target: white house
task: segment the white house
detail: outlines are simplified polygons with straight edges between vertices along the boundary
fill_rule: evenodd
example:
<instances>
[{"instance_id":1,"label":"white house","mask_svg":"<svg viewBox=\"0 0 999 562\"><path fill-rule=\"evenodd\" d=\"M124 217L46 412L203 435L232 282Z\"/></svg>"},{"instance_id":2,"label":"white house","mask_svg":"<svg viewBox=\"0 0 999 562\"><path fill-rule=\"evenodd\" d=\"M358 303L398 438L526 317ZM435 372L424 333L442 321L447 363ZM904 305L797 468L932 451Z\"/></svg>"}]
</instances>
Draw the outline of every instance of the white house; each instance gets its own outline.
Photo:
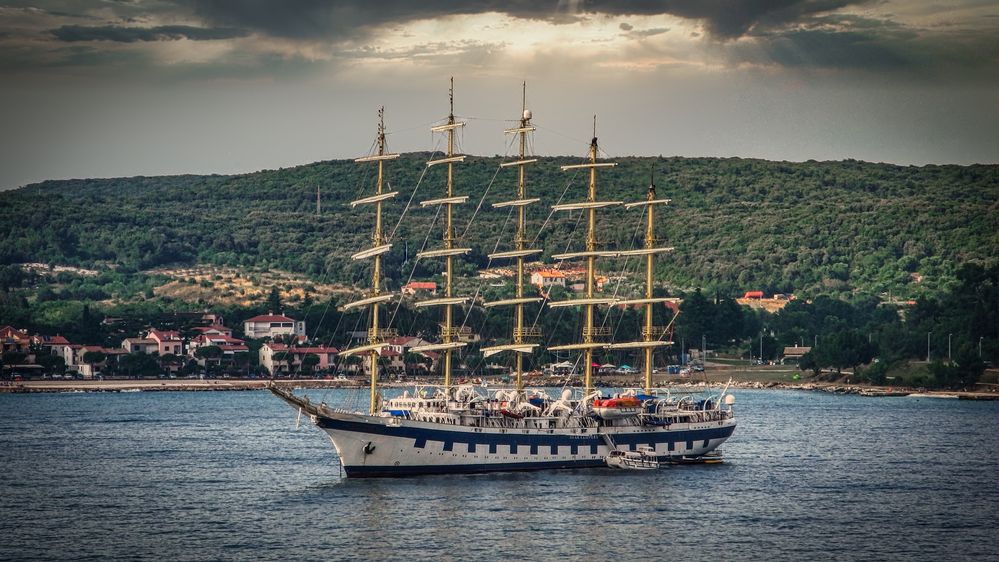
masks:
<instances>
[{"instance_id":1,"label":"white house","mask_svg":"<svg viewBox=\"0 0 999 562\"><path fill-rule=\"evenodd\" d=\"M127 338L122 341L121 347L130 353L139 352L150 354L158 354L159 348L159 342L153 339L145 338L136 338Z\"/></svg>"},{"instance_id":2,"label":"white house","mask_svg":"<svg viewBox=\"0 0 999 562\"><path fill-rule=\"evenodd\" d=\"M244 333L247 338L257 339L262 338L273 338L279 335L292 335L304 337L306 333L305 321L297 321L286 316L280 315L268 314L254 317L249 319L244 322Z\"/></svg>"},{"instance_id":3,"label":"white house","mask_svg":"<svg viewBox=\"0 0 999 562\"><path fill-rule=\"evenodd\" d=\"M544 269L533 272L531 275L530 282L534 285L543 288L550 287L554 285L565 287L566 283L566 274L560 271L551 269Z\"/></svg>"}]
</instances>

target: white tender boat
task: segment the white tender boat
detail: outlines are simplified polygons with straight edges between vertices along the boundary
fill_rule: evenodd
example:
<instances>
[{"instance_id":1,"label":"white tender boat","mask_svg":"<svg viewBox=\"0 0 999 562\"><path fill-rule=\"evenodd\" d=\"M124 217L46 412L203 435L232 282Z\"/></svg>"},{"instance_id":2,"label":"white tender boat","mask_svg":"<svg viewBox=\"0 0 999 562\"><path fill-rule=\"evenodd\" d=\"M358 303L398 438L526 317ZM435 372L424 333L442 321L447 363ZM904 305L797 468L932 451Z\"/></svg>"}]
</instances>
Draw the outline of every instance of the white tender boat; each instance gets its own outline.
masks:
<instances>
[{"instance_id":1,"label":"white tender boat","mask_svg":"<svg viewBox=\"0 0 999 562\"><path fill-rule=\"evenodd\" d=\"M634 451L613 450L605 459L605 461L609 467L613 468L637 470L652 470L659 469L661 465L657 459L654 449L646 446Z\"/></svg>"}]
</instances>

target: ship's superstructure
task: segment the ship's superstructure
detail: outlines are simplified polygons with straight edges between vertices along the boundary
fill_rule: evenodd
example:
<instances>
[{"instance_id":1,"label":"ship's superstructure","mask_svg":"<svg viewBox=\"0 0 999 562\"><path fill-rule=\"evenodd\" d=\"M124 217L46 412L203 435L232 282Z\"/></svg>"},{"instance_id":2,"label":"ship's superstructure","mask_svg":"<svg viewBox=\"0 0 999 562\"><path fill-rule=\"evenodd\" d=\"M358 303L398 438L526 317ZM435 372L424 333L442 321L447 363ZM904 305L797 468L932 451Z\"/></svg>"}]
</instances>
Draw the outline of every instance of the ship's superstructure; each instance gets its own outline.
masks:
<instances>
[{"instance_id":1,"label":"ship's superstructure","mask_svg":"<svg viewBox=\"0 0 999 562\"><path fill-rule=\"evenodd\" d=\"M466 157L455 153L455 130L465 125L455 119L453 80L450 92L451 109L445 123L431 129L447 136L445 157L427 162L427 166L447 165L446 196L421 202L424 207L443 207L444 225L442 247L421 252L419 259L445 258L444 294L440 297L416 302L417 307L443 307L443 319L439 342L415 347L412 351L442 353L443 384L418 386L394 398L382 400L377 384L378 356L392 330L379 324L379 306L395 296L382 290L380 257L392 247L382 233L381 203L397 194L383 191L383 164L399 155L386 153L383 114L379 112L378 152L357 162L378 162L377 192L351 205L375 204L375 224L371 247L354 254L353 259L374 259L372 285L365 297L343 308L369 307L368 343L342 353L368 357L371 373L369 411L365 413L332 407L272 386L271 391L302 412L329 435L347 476L383 476L605 466L612 451L642 451L647 457L664 462L698 459L712 452L732 434L736 424L727 387L713 397L701 399L654 392L651 384L653 349L666 344L667 328L653 326L653 305L668 299L653 296L653 256L673 249L655 246L654 208L669 201L657 198L654 183L648 188L645 199L625 206L646 210L645 243L641 249L612 251L599 249L597 210L623 205L621 201L598 200L598 170L615 164L600 161L595 128L586 163L561 167L565 170L585 169L589 174L587 196L584 201L554 205L553 212L584 212L587 220L585 250L552 256L557 260L586 259L584 298L548 303L549 307L582 307L583 319L579 342L547 347L554 351L583 352L583 390L578 396L568 387L551 397L545 389L524 389L524 357L538 350L537 329L525 320L525 307L544 300L538 294L529 294L524 281L525 258L542 252L529 246L525 210L539 199L527 197L526 167L537 161L526 153L527 135L535 130L525 96L519 125L505 132L519 136L519 159L500 165L518 169L516 198L493 205L517 209L517 221L512 250L492 253L491 260L516 259L516 297L482 304L487 307L514 306L510 343L483 348L483 354L514 353L515 383L512 388L485 389L452 381L453 353L466 344L458 340L453 307L476 304L470 298L453 295L453 259L472 250L460 245L453 226L453 208L469 199L454 192L453 166ZM639 349L644 351L645 387L606 397L592 387L593 353L601 349ZM644 256L646 264L645 297L625 301L596 295L597 258ZM645 305L642 341L614 343L608 340L611 332L596 322L599 305Z\"/></svg>"}]
</instances>

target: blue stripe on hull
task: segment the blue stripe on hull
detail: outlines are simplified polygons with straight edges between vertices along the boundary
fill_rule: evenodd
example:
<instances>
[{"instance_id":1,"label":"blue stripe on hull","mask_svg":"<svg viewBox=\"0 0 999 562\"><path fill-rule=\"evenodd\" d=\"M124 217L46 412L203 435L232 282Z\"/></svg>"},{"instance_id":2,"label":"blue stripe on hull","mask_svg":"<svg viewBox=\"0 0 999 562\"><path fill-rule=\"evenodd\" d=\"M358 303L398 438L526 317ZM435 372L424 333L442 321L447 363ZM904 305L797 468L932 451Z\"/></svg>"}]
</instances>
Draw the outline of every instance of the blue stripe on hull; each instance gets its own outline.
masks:
<instances>
[{"instance_id":1,"label":"blue stripe on hull","mask_svg":"<svg viewBox=\"0 0 999 562\"><path fill-rule=\"evenodd\" d=\"M594 460L587 459L576 461L554 461L480 464L448 465L392 466L343 466L348 477L398 477L420 475L443 474L466 474L490 472L504 472L601 467L606 466L604 459Z\"/></svg>"},{"instance_id":2,"label":"blue stripe on hull","mask_svg":"<svg viewBox=\"0 0 999 562\"><path fill-rule=\"evenodd\" d=\"M588 433L566 434L556 433L550 434L498 433L466 431L400 426L386 426L379 423L367 423L321 417L316 424L322 428L349 432L366 433L413 439L417 448L422 448L428 440L448 444L461 443L465 446L482 446L491 450L497 445L531 448L561 446L599 446L604 444L602 436L594 430ZM618 447L627 446L633 449L637 446L661 443L673 443L686 442L691 449L696 442L730 437L735 429L734 425L719 427L677 431L650 431L643 427L631 432L610 433Z\"/></svg>"}]
</instances>

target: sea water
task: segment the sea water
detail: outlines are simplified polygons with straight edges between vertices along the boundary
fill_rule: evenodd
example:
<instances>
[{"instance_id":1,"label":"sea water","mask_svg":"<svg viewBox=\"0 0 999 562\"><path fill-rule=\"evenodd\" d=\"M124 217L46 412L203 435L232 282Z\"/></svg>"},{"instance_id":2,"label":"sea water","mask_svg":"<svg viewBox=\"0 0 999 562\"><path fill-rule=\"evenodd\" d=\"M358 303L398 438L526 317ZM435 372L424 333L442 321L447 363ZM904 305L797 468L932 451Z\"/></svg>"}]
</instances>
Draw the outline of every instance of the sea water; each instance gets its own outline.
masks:
<instances>
[{"instance_id":1,"label":"sea water","mask_svg":"<svg viewBox=\"0 0 999 562\"><path fill-rule=\"evenodd\" d=\"M791 391L735 391L738 428L723 448L723 465L672 466L656 472L595 469L389 479L343 479L328 437L305 420L296 430L296 413L267 392L179 392L0 395L0 559L287 560L588 560L765 559L796 560L919 559L999 559L999 403L917 398L872 398ZM342 403L367 391L309 391L313 400Z\"/></svg>"}]
</instances>

